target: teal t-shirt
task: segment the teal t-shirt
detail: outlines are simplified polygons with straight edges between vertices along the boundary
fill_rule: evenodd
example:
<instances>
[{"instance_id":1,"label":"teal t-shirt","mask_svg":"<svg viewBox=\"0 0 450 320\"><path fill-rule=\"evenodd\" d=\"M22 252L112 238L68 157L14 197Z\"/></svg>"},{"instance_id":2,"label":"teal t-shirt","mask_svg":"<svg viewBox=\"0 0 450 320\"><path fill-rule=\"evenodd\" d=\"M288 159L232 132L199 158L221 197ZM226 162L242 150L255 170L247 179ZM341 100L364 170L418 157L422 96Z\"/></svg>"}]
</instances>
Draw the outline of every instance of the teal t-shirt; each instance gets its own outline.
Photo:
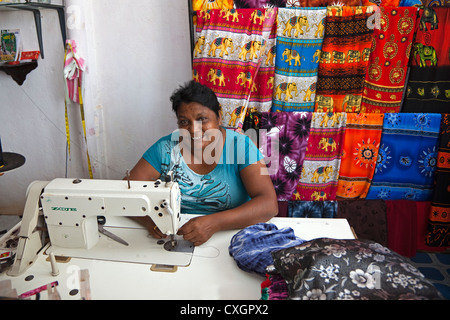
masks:
<instances>
[{"instance_id":1,"label":"teal t-shirt","mask_svg":"<svg viewBox=\"0 0 450 320\"><path fill-rule=\"evenodd\" d=\"M225 128L226 134L223 153L215 168L207 174L197 174L189 168L181 154L178 139L178 133L173 133L161 138L144 153L143 158L151 164L161 175L162 180L169 171L172 171L174 181L178 182L181 192L181 212L191 214L209 214L237 207L250 199L240 177L240 171L251 164L261 160L263 156L249 137Z\"/></svg>"}]
</instances>

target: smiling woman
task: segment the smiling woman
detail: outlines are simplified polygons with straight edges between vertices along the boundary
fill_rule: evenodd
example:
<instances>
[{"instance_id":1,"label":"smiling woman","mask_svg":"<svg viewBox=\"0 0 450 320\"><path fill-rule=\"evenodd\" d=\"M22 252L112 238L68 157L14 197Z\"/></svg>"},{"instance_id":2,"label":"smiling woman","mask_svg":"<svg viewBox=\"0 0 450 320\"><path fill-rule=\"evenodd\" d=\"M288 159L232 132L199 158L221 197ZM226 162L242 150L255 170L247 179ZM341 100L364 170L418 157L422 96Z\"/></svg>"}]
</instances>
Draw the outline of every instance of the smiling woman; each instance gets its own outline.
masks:
<instances>
[{"instance_id":1,"label":"smiling woman","mask_svg":"<svg viewBox=\"0 0 450 320\"><path fill-rule=\"evenodd\" d=\"M176 115L179 128L173 133L160 139L147 150L130 173L130 180L147 180L164 179L168 172L172 173L174 181L178 182L181 192L181 213L200 214L200 216L189 220L178 232L187 240L199 245L206 242L216 231L230 229L240 229L259 222L266 222L278 213L278 206L275 191L261 153L248 136L236 132L222 127L220 108L216 95L211 89L192 80L184 86L175 91L171 97L172 108ZM150 218L141 220L153 236L159 238L164 237Z\"/></svg>"}]
</instances>

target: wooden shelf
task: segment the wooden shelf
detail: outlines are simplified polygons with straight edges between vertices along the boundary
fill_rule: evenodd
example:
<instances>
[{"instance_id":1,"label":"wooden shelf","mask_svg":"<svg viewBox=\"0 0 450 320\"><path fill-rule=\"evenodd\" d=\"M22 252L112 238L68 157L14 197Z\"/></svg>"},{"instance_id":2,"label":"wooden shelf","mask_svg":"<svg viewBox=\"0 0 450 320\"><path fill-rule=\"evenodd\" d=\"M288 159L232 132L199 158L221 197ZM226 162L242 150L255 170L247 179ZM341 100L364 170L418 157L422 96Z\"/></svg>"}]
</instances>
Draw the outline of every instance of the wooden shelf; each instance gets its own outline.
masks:
<instances>
[{"instance_id":1,"label":"wooden shelf","mask_svg":"<svg viewBox=\"0 0 450 320\"><path fill-rule=\"evenodd\" d=\"M56 10L58 14L61 33L63 41L63 46L65 46L66 38L65 14L64 10L64 6L60 5L56 5L43 3L30 3L0 3L0 11L8 11L15 10L13 11L21 10L30 11L33 13L36 27L36 31L39 44L40 53L43 60L44 56L44 52L42 35L41 20L40 9L47 9Z\"/></svg>"}]
</instances>

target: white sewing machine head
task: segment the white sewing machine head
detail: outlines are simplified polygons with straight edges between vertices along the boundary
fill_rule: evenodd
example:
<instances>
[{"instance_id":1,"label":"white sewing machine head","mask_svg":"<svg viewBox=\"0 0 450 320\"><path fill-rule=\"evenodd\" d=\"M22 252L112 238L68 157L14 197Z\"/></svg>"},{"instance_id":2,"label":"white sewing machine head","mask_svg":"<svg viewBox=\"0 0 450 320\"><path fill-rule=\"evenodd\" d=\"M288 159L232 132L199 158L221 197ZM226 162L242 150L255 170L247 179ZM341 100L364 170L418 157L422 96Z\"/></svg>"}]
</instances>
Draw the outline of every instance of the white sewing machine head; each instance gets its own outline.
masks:
<instances>
[{"instance_id":1,"label":"white sewing machine head","mask_svg":"<svg viewBox=\"0 0 450 320\"><path fill-rule=\"evenodd\" d=\"M54 179L46 185L40 198L44 217L52 245L58 247L91 249L99 239L97 216L103 216L107 218L111 216L149 216L163 233L167 235L175 235L179 228L180 216L180 190L177 182L167 181L128 181L124 180L70 179Z\"/></svg>"}]
</instances>

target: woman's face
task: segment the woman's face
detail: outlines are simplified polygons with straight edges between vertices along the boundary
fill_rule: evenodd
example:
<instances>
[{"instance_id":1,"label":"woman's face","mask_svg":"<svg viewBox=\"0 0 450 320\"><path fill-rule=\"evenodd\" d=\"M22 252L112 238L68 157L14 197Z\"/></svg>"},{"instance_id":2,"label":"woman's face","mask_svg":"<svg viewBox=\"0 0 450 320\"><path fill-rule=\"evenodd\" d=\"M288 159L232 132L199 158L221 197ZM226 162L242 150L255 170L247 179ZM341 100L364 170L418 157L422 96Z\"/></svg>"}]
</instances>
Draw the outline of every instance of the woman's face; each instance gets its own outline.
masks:
<instances>
[{"instance_id":1,"label":"woman's face","mask_svg":"<svg viewBox=\"0 0 450 320\"><path fill-rule=\"evenodd\" d=\"M193 148L201 147L203 149L214 141L217 141L217 135L222 134L221 127L221 117L216 115L214 111L196 102L189 103L182 103L177 110L178 129L184 129L182 134L183 140L187 138Z\"/></svg>"}]
</instances>

